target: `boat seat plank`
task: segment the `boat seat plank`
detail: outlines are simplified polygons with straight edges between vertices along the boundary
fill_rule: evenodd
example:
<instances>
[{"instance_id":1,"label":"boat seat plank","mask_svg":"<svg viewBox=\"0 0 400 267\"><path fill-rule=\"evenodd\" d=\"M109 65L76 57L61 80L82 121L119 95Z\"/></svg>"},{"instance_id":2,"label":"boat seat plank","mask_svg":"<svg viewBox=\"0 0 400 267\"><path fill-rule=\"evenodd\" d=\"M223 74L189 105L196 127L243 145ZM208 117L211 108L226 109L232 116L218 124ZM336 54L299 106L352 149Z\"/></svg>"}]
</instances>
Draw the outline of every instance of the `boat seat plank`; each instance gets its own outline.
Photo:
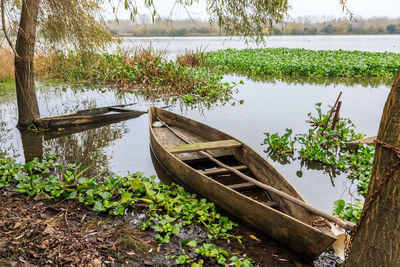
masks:
<instances>
[{"instance_id":1,"label":"boat seat plank","mask_svg":"<svg viewBox=\"0 0 400 267\"><path fill-rule=\"evenodd\" d=\"M215 169L206 171L201 171L199 172L205 175L211 176L216 175L229 173L230 171L225 168L217 168L219 169ZM246 170L247 168L247 166L245 165L241 165L239 166L233 166L232 168L236 169L237 170Z\"/></svg>"},{"instance_id":2,"label":"boat seat plank","mask_svg":"<svg viewBox=\"0 0 400 267\"><path fill-rule=\"evenodd\" d=\"M243 145L238 141L234 139L230 139L228 140L224 140L207 142L197 143L187 144L176 146L168 147L167 150L172 153L180 153L191 152L208 150L212 149L216 149L234 147L239 147Z\"/></svg>"},{"instance_id":3,"label":"boat seat plank","mask_svg":"<svg viewBox=\"0 0 400 267\"><path fill-rule=\"evenodd\" d=\"M158 140L165 146L177 146L187 144L165 127L161 128L153 128L153 131ZM171 128L183 135L187 137L194 143L206 142L211 141L200 137L190 132L177 127L172 126ZM190 152L186 153L180 153L174 155L182 161L193 160L198 160L206 158L205 156L195 152ZM232 154L226 149L213 150L213 154L217 157L226 156Z\"/></svg>"},{"instance_id":4,"label":"boat seat plank","mask_svg":"<svg viewBox=\"0 0 400 267\"><path fill-rule=\"evenodd\" d=\"M240 190L247 189L256 188L258 187L254 184L250 182L247 182L243 183L230 185L226 185L230 188L236 190Z\"/></svg>"}]
</instances>

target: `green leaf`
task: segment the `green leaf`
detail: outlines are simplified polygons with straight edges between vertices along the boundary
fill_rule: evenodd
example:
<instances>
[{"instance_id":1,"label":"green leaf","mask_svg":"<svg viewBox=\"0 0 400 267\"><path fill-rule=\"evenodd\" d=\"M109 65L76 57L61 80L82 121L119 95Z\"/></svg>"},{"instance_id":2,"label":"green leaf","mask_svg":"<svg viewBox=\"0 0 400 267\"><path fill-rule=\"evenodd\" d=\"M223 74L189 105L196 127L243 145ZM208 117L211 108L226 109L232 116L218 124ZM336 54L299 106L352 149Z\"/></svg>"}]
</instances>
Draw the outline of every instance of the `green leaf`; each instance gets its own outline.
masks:
<instances>
[{"instance_id":1,"label":"green leaf","mask_svg":"<svg viewBox=\"0 0 400 267\"><path fill-rule=\"evenodd\" d=\"M83 178L79 178L78 181L78 183L83 185L84 184L88 184L90 180L90 179L82 177Z\"/></svg>"},{"instance_id":2,"label":"green leaf","mask_svg":"<svg viewBox=\"0 0 400 267\"><path fill-rule=\"evenodd\" d=\"M25 170L29 171L30 172L31 172L35 164L33 162L29 162L24 165Z\"/></svg>"},{"instance_id":3,"label":"green leaf","mask_svg":"<svg viewBox=\"0 0 400 267\"><path fill-rule=\"evenodd\" d=\"M189 247L195 248L197 246L197 242L195 241L190 241L185 245L191 246Z\"/></svg>"},{"instance_id":4,"label":"green leaf","mask_svg":"<svg viewBox=\"0 0 400 267\"><path fill-rule=\"evenodd\" d=\"M121 194L121 198L120 203L123 204L131 200L132 200L132 195L128 192L124 192Z\"/></svg>"},{"instance_id":5,"label":"green leaf","mask_svg":"<svg viewBox=\"0 0 400 267\"><path fill-rule=\"evenodd\" d=\"M103 206L101 202L102 201L95 201L93 209L94 210L98 212L101 212L106 210Z\"/></svg>"},{"instance_id":6,"label":"green leaf","mask_svg":"<svg viewBox=\"0 0 400 267\"><path fill-rule=\"evenodd\" d=\"M184 264L188 258L188 256L186 255L181 255L176 259L175 263L176 261L176 264Z\"/></svg>"},{"instance_id":7,"label":"green leaf","mask_svg":"<svg viewBox=\"0 0 400 267\"><path fill-rule=\"evenodd\" d=\"M334 207L333 214L335 215L339 215L343 212L345 205L345 201L341 199L338 200L334 202Z\"/></svg>"},{"instance_id":8,"label":"green leaf","mask_svg":"<svg viewBox=\"0 0 400 267\"><path fill-rule=\"evenodd\" d=\"M70 195L69 193L69 198L74 199L76 198L77 194L77 192L76 191L72 191Z\"/></svg>"},{"instance_id":9,"label":"green leaf","mask_svg":"<svg viewBox=\"0 0 400 267\"><path fill-rule=\"evenodd\" d=\"M140 178L136 178L132 180L132 189L135 191L139 190L144 189L145 186L144 185L141 181Z\"/></svg>"},{"instance_id":10,"label":"green leaf","mask_svg":"<svg viewBox=\"0 0 400 267\"><path fill-rule=\"evenodd\" d=\"M180 232L180 228L179 224L174 224L172 228L172 231L170 231L174 234L178 234Z\"/></svg>"},{"instance_id":11,"label":"green leaf","mask_svg":"<svg viewBox=\"0 0 400 267\"><path fill-rule=\"evenodd\" d=\"M103 199L107 199L107 201L110 197L111 199L112 194L108 192L102 192L99 194Z\"/></svg>"}]
</instances>

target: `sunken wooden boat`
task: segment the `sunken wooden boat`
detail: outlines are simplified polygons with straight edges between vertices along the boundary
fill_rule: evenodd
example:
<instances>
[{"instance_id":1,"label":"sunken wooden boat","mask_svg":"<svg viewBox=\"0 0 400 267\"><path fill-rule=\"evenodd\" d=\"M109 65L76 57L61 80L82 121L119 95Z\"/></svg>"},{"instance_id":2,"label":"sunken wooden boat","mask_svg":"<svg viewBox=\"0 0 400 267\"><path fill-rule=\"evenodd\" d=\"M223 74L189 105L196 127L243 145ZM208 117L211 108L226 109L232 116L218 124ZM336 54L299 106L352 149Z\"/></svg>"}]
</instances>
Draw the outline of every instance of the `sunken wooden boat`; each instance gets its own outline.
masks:
<instances>
[{"instance_id":1,"label":"sunken wooden boat","mask_svg":"<svg viewBox=\"0 0 400 267\"><path fill-rule=\"evenodd\" d=\"M208 158L203 155L198 151L207 151L220 161L263 183L271 186L303 201L303 199L293 186L265 159L250 147L229 135L204 124L159 108L151 107L149 111L149 119L151 148L158 160L175 178L181 184L204 197L216 203L216 205L263 233L286 245L298 253L310 259L318 257L326 248L334 243L336 238L327 226L318 227L312 226L313 222L320 219L320 217L297 205L273 193L269 193L225 169L218 166ZM191 145L182 140L178 135L191 141Z\"/></svg>"},{"instance_id":2,"label":"sunken wooden boat","mask_svg":"<svg viewBox=\"0 0 400 267\"><path fill-rule=\"evenodd\" d=\"M65 114L51 117L39 118L35 120L35 126L40 129L56 129L61 128L68 127L83 126L81 125L108 123L106 124L115 123L121 121L138 117L143 114L147 113L147 111L143 111L128 109L124 107L129 105L118 105L114 106L110 106L90 109L77 111L73 113Z\"/></svg>"}]
</instances>

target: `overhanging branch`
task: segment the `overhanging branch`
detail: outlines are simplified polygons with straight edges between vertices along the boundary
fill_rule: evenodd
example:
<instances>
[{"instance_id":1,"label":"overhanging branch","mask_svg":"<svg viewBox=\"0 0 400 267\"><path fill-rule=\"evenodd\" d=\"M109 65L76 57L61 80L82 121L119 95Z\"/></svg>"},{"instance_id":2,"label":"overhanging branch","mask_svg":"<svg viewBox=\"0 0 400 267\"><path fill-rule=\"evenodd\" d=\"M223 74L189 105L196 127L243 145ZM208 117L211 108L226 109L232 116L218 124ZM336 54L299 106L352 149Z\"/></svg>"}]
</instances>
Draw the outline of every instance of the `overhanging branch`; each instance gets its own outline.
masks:
<instances>
[{"instance_id":1,"label":"overhanging branch","mask_svg":"<svg viewBox=\"0 0 400 267\"><path fill-rule=\"evenodd\" d=\"M19 57L19 56L16 51L9 36L8 35L5 22L5 1L7 0L0 0L0 5L1 3L0 10L1 8L2 25L2 29L4 33L6 39L14 54L18 59Z\"/></svg>"}]
</instances>

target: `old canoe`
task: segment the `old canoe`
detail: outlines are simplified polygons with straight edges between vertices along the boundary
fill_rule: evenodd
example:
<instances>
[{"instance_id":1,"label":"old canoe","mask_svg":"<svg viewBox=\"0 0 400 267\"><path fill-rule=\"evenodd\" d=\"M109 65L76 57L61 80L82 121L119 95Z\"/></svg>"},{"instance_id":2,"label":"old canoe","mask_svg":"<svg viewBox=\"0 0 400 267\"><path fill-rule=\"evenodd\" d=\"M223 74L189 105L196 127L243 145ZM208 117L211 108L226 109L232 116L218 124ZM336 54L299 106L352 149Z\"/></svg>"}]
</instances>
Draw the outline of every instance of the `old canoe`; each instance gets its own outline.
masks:
<instances>
[{"instance_id":1,"label":"old canoe","mask_svg":"<svg viewBox=\"0 0 400 267\"><path fill-rule=\"evenodd\" d=\"M49 129L49 130L62 128L67 127L73 127L92 124L96 124L106 123L110 124L138 117L148 112L146 111L142 111L123 108L129 105L117 105L115 106L110 106L77 111L73 113L65 114L51 117L39 118L35 119L34 123L37 128L42 129Z\"/></svg>"},{"instance_id":2,"label":"old canoe","mask_svg":"<svg viewBox=\"0 0 400 267\"><path fill-rule=\"evenodd\" d=\"M248 146L231 136L202 123L156 107L151 107L149 111L149 123L151 148L158 160L175 178L178 182L195 192L212 201L218 206L263 233L286 245L298 253L310 259L318 257L326 248L334 243L336 238L327 226L318 227L311 224L321 218L307 210L288 201L273 193L268 193L223 168L221 168L198 152L200 150L208 152L225 164L231 166L249 176L299 199L305 201L292 185L264 158ZM191 142L190 146L177 135L183 136Z\"/></svg>"}]
</instances>

